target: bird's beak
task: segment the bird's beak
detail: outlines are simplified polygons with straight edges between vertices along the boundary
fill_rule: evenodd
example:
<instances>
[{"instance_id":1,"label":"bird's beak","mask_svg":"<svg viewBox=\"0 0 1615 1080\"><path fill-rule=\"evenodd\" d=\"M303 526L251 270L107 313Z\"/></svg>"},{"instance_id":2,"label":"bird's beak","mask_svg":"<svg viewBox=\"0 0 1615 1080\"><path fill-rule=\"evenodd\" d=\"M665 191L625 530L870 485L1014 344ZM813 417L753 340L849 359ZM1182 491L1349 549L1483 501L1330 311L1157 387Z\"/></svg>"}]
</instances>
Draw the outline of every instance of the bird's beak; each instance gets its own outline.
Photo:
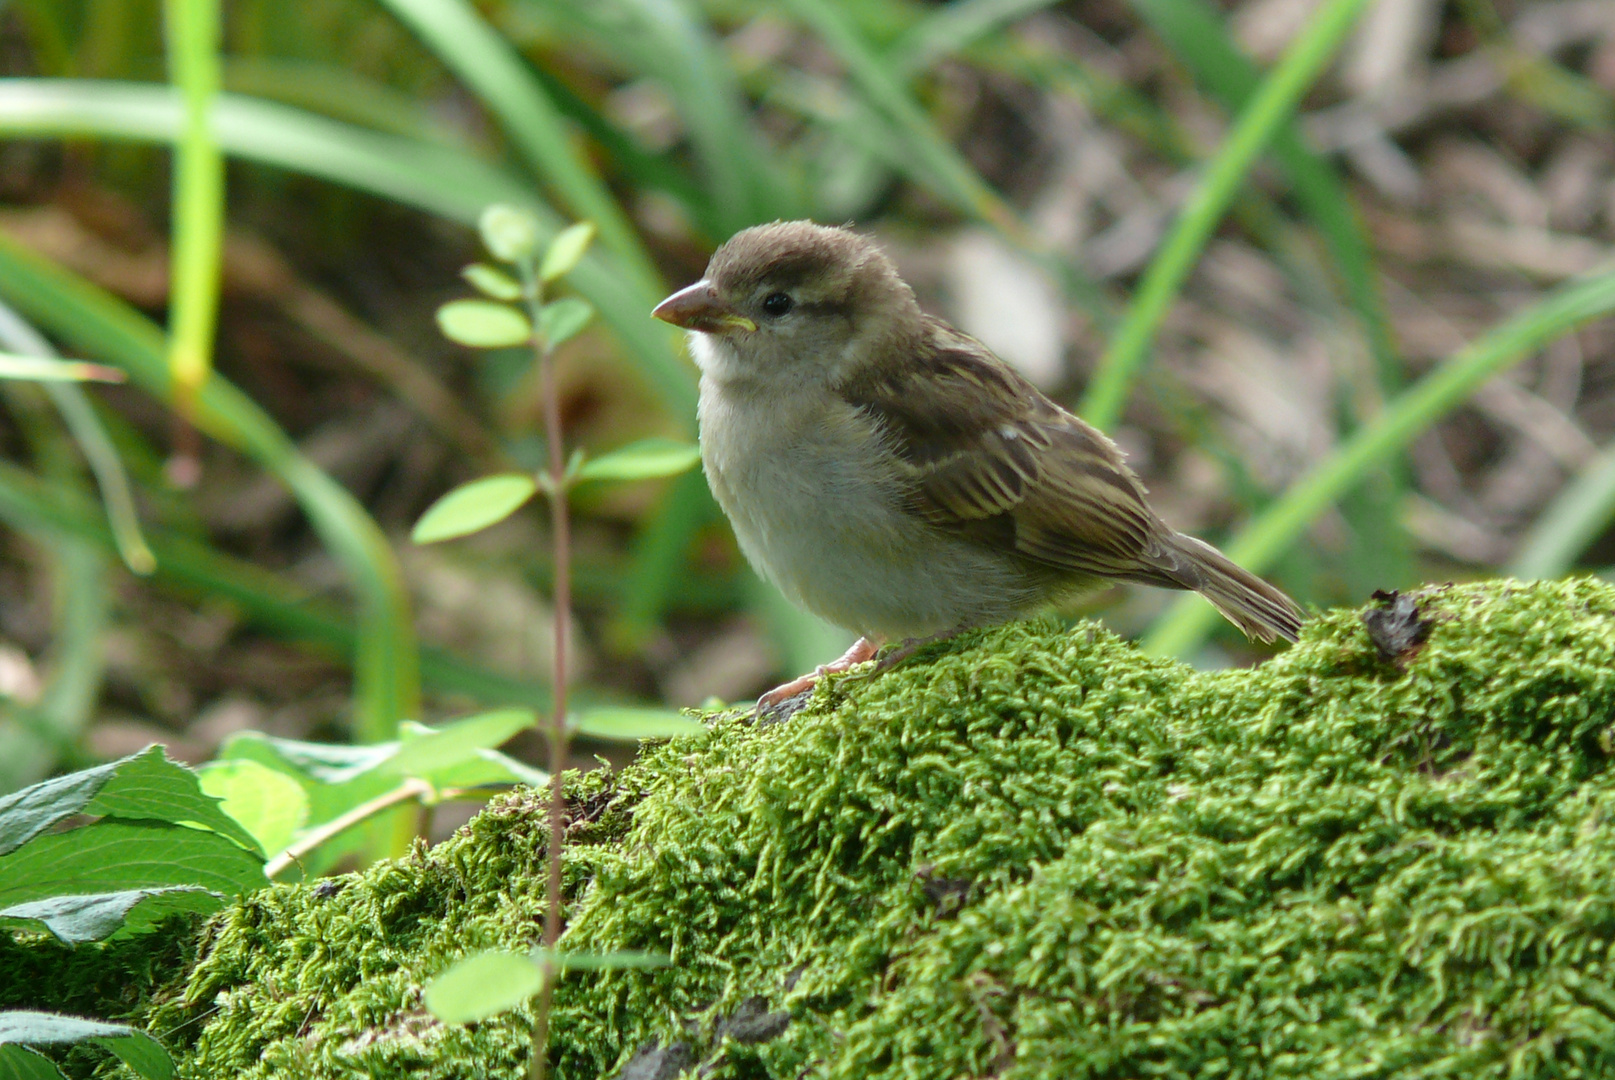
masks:
<instances>
[{"instance_id":1,"label":"bird's beak","mask_svg":"<svg viewBox=\"0 0 1615 1080\"><path fill-rule=\"evenodd\" d=\"M716 334L727 334L739 331L754 331L758 328L753 321L735 311L718 297L711 283L703 279L667 297L652 312L653 317L685 329Z\"/></svg>"}]
</instances>

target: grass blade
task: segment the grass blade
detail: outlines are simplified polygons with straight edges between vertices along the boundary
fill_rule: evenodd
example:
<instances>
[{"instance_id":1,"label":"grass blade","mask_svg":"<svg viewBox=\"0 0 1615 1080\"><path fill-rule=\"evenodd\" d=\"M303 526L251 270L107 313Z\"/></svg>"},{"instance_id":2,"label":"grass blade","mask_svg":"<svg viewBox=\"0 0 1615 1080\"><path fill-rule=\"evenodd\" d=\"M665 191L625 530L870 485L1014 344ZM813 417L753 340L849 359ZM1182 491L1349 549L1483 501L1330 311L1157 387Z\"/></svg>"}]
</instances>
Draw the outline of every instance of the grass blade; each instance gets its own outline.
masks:
<instances>
[{"instance_id":1,"label":"grass blade","mask_svg":"<svg viewBox=\"0 0 1615 1080\"><path fill-rule=\"evenodd\" d=\"M1533 525L1508 569L1509 573L1523 580L1551 579L1564 575L1592 542L1597 539L1615 516L1615 449L1607 449L1585 467L1546 508Z\"/></svg>"},{"instance_id":2,"label":"grass blade","mask_svg":"<svg viewBox=\"0 0 1615 1080\"><path fill-rule=\"evenodd\" d=\"M220 14L218 0L165 0L164 9L169 68L184 105L182 132L174 148L171 258L169 362L179 410L188 420L197 391L210 373L221 282L224 205L224 159L216 140L210 114L222 86L218 50Z\"/></svg>"},{"instance_id":3,"label":"grass blade","mask_svg":"<svg viewBox=\"0 0 1615 1080\"><path fill-rule=\"evenodd\" d=\"M1356 432L1262 512L1225 549L1228 557L1259 574L1296 541L1321 513L1386 460L1467 399L1489 379L1586 321L1615 312L1615 271L1568 284L1460 350L1393 400L1380 416ZM1181 655L1195 648L1218 618L1211 607L1193 596L1178 601L1142 641L1149 652Z\"/></svg>"},{"instance_id":4,"label":"grass blade","mask_svg":"<svg viewBox=\"0 0 1615 1080\"><path fill-rule=\"evenodd\" d=\"M369 131L272 102L221 94L214 111L220 146L231 155L353 187L473 226L487 205L501 202L526 207L538 215L547 239L562 223L518 178L467 153L448 147ZM181 113L178 98L170 88L158 85L86 80L0 79L0 137L99 137L171 143L179 134ZM660 296L648 298L605 261L591 255L571 274L570 283L594 305L685 432L694 432L694 372L674 346L680 333L647 317L648 309Z\"/></svg>"},{"instance_id":5,"label":"grass blade","mask_svg":"<svg viewBox=\"0 0 1615 1080\"><path fill-rule=\"evenodd\" d=\"M536 174L550 182L573 218L594 221L606 246L617 258L626 277L653 304L664 290L662 281L627 217L598 176L574 146L563 117L517 51L464 0L383 0L386 6L424 41L428 48L492 110Z\"/></svg>"},{"instance_id":6,"label":"grass blade","mask_svg":"<svg viewBox=\"0 0 1615 1080\"><path fill-rule=\"evenodd\" d=\"M1258 153L1287 118L1349 32L1366 5L1366 0L1330 0L1315 14L1244 109L1189 198L1145 274L1122 323L1101 360L1079 409L1084 417L1102 429L1113 427L1128 399L1132 383L1169 308Z\"/></svg>"},{"instance_id":7,"label":"grass blade","mask_svg":"<svg viewBox=\"0 0 1615 1080\"><path fill-rule=\"evenodd\" d=\"M359 741L378 741L391 736L399 719L419 714L418 667L408 599L390 546L374 522L350 494L306 458L265 412L227 381L216 376L199 388L195 421L202 430L249 455L285 483L304 510L317 534L348 574L358 598L358 639L354 733ZM175 392L166 364L166 343L160 330L123 302L0 235L0 292L28 317L50 329L84 353L117 363L143 388L172 407Z\"/></svg>"},{"instance_id":8,"label":"grass blade","mask_svg":"<svg viewBox=\"0 0 1615 1080\"><path fill-rule=\"evenodd\" d=\"M351 658L357 654L357 636L350 621L333 607L273 572L216 551L191 539L156 527L150 539L158 564L152 580L185 592L223 599L238 606L251 624L327 654ZM0 518L13 528L41 535L53 544L80 542L101 551L113 551L112 534L89 503L51 486L16 466L0 461ZM421 676L428 685L441 692L463 694L490 706L520 705L542 710L548 706L548 692L540 684L521 682L480 667L444 651L428 647L421 650ZM97 595L107 596L107 588L100 586Z\"/></svg>"},{"instance_id":9,"label":"grass blade","mask_svg":"<svg viewBox=\"0 0 1615 1080\"><path fill-rule=\"evenodd\" d=\"M87 395L78 386L45 384L45 389L72 434L96 479L120 556L131 571L140 575L150 574L155 567L154 557L142 534L129 480L110 437L100 422ZM18 352L61 364L47 340L5 305L0 302L0 342Z\"/></svg>"},{"instance_id":10,"label":"grass blade","mask_svg":"<svg viewBox=\"0 0 1615 1080\"><path fill-rule=\"evenodd\" d=\"M1323 236L1345 289L1347 301L1362 322L1376 363L1382 388L1389 392L1400 383L1402 369L1383 304L1369 246L1348 190L1330 165L1308 148L1293 120L1285 120L1272 135L1271 150L1286 173L1305 212ZM1132 0L1132 4L1207 88L1231 110L1243 109L1257 89L1261 78L1258 68L1237 49L1216 10L1201 0Z\"/></svg>"},{"instance_id":11,"label":"grass blade","mask_svg":"<svg viewBox=\"0 0 1615 1080\"><path fill-rule=\"evenodd\" d=\"M875 109L893 125L895 135L908 147L920 172L915 174L917 179L974 217L986 221L1027 251L1040 249L1035 237L1010 207L939 133L876 51L869 44L840 5L816 0L786 0L786 6L798 20L813 30L845 65L849 77L863 92Z\"/></svg>"}]
</instances>

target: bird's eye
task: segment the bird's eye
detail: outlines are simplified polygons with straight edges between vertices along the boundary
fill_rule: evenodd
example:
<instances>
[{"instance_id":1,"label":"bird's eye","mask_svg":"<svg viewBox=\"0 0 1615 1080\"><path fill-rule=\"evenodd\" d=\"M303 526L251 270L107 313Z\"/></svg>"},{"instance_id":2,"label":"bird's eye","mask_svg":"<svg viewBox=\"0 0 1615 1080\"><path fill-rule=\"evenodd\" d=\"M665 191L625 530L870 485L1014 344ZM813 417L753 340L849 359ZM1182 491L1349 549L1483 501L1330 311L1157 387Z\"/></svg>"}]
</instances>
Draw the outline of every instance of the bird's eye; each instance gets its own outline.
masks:
<instances>
[{"instance_id":1,"label":"bird's eye","mask_svg":"<svg viewBox=\"0 0 1615 1080\"><path fill-rule=\"evenodd\" d=\"M783 316L792 310L794 302L790 296L783 292L776 292L768 295L762 302L762 310L770 316L775 317Z\"/></svg>"}]
</instances>

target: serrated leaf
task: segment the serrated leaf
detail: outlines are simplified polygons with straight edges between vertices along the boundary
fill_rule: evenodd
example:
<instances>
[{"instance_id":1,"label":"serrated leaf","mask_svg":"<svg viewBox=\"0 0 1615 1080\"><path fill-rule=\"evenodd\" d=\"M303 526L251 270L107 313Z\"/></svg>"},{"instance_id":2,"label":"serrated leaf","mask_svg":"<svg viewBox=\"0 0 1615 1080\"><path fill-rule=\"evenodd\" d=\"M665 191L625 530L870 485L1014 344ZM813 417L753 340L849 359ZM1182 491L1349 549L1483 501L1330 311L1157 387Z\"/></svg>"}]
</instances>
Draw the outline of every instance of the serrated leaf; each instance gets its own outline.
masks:
<instances>
[{"instance_id":1,"label":"serrated leaf","mask_svg":"<svg viewBox=\"0 0 1615 1080\"><path fill-rule=\"evenodd\" d=\"M285 848L297 831L308 822L308 799L301 785L283 773L251 760L211 761L197 770L203 792L221 799L222 809L249 831L265 852L276 852Z\"/></svg>"},{"instance_id":2,"label":"serrated leaf","mask_svg":"<svg viewBox=\"0 0 1615 1080\"><path fill-rule=\"evenodd\" d=\"M476 757L479 750L495 748L535 723L535 715L529 710L507 709L474 716L438 729L417 725L410 726L414 736L403 738L398 753L386 764L389 769L402 775L419 777L441 787L439 778Z\"/></svg>"},{"instance_id":3,"label":"serrated leaf","mask_svg":"<svg viewBox=\"0 0 1615 1080\"><path fill-rule=\"evenodd\" d=\"M551 348L556 347L580 333L588 325L594 314L594 309L588 302L576 297L565 297L544 305L539 314L540 331Z\"/></svg>"},{"instance_id":4,"label":"serrated leaf","mask_svg":"<svg viewBox=\"0 0 1615 1080\"><path fill-rule=\"evenodd\" d=\"M574 732L605 740L630 741L667 738L700 733L707 729L699 722L669 710L650 708L612 707L590 710L574 718L568 725Z\"/></svg>"},{"instance_id":5,"label":"serrated leaf","mask_svg":"<svg viewBox=\"0 0 1615 1080\"><path fill-rule=\"evenodd\" d=\"M255 840L247 830L221 810L217 800L202 793L195 772L166 759L162 747L155 744L129 757L37 784L0 799L0 856L5 856L60 821L78 813L197 824L228 837L247 848L256 850Z\"/></svg>"},{"instance_id":6,"label":"serrated leaf","mask_svg":"<svg viewBox=\"0 0 1615 1080\"><path fill-rule=\"evenodd\" d=\"M487 300L455 300L441 306L437 312L437 323L442 333L452 341L472 348L499 348L520 345L529 341L532 334L531 324L522 312L506 304Z\"/></svg>"},{"instance_id":7,"label":"serrated leaf","mask_svg":"<svg viewBox=\"0 0 1615 1080\"><path fill-rule=\"evenodd\" d=\"M515 301L521 297L521 286L514 278L500 270L486 264L470 264L461 270L461 276L470 284L484 294L498 300L507 301Z\"/></svg>"},{"instance_id":8,"label":"serrated leaf","mask_svg":"<svg viewBox=\"0 0 1615 1080\"><path fill-rule=\"evenodd\" d=\"M526 474L509 473L485 477L458 487L437 500L422 516L412 531L412 540L418 544L432 543L473 533L497 523L516 511L537 492L537 482Z\"/></svg>"},{"instance_id":9,"label":"serrated leaf","mask_svg":"<svg viewBox=\"0 0 1615 1080\"><path fill-rule=\"evenodd\" d=\"M466 1023L482 1019L521 1005L537 993L542 984L542 971L528 955L499 951L489 951L471 955L457 962L430 983L424 991L424 1003L432 1014L447 1023Z\"/></svg>"},{"instance_id":10,"label":"serrated leaf","mask_svg":"<svg viewBox=\"0 0 1615 1080\"><path fill-rule=\"evenodd\" d=\"M479 231L485 245L492 254L505 262L517 262L531 257L537 249L538 227L534 214L524 209L504 204L494 204L485 209L479 219Z\"/></svg>"},{"instance_id":11,"label":"serrated leaf","mask_svg":"<svg viewBox=\"0 0 1615 1080\"><path fill-rule=\"evenodd\" d=\"M627 481L669 477L686 472L700 461L700 451L697 445L652 436L586 461L575 473L576 481Z\"/></svg>"},{"instance_id":12,"label":"serrated leaf","mask_svg":"<svg viewBox=\"0 0 1615 1080\"><path fill-rule=\"evenodd\" d=\"M592 222L578 222L564 229L552 240L546 251L540 266L539 275L541 280L547 283L556 280L571 271L581 259L595 234L595 227Z\"/></svg>"},{"instance_id":13,"label":"serrated leaf","mask_svg":"<svg viewBox=\"0 0 1615 1080\"><path fill-rule=\"evenodd\" d=\"M242 894L267 886L262 857L217 834L166 822L108 817L84 827L38 837L0 860L0 905L5 907L62 895L114 892L161 886L194 885L229 896Z\"/></svg>"},{"instance_id":14,"label":"serrated leaf","mask_svg":"<svg viewBox=\"0 0 1615 1080\"><path fill-rule=\"evenodd\" d=\"M196 886L172 886L83 895L62 895L15 905L0 910L0 919L42 926L65 944L74 945L104 940L122 931L136 932L149 928L168 915L184 912L208 913L223 907L224 897Z\"/></svg>"}]
</instances>

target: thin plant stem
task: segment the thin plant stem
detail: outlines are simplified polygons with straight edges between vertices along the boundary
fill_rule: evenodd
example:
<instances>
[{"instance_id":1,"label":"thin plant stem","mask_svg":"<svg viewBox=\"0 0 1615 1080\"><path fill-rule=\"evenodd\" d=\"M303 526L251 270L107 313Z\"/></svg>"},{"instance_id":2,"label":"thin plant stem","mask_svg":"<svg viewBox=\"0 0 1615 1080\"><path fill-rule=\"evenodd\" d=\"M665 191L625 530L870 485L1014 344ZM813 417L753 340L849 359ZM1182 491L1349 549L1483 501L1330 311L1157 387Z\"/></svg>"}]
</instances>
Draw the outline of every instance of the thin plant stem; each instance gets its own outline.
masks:
<instances>
[{"instance_id":1,"label":"thin plant stem","mask_svg":"<svg viewBox=\"0 0 1615 1080\"><path fill-rule=\"evenodd\" d=\"M542 295L537 277L529 267L529 307L534 329L533 344L538 359L549 456L548 476L544 485L550 505L554 572L554 629L551 721L548 734L551 779L549 821L547 905L545 915L544 938L547 954L544 964L544 978L535 1018L531 1080L544 1080L547 1067L547 1045L550 1004L557 971L554 956L561 930L562 908L562 846L565 817L563 774L567 756L567 647L571 606L570 544L565 451L552 347L539 330Z\"/></svg>"},{"instance_id":2,"label":"thin plant stem","mask_svg":"<svg viewBox=\"0 0 1615 1080\"><path fill-rule=\"evenodd\" d=\"M545 1080L547 1068L547 1048L550 1015L557 968L552 952L542 962L543 975L536 1005L532 1039L532 1050L529 1072L529 1080Z\"/></svg>"}]
</instances>

